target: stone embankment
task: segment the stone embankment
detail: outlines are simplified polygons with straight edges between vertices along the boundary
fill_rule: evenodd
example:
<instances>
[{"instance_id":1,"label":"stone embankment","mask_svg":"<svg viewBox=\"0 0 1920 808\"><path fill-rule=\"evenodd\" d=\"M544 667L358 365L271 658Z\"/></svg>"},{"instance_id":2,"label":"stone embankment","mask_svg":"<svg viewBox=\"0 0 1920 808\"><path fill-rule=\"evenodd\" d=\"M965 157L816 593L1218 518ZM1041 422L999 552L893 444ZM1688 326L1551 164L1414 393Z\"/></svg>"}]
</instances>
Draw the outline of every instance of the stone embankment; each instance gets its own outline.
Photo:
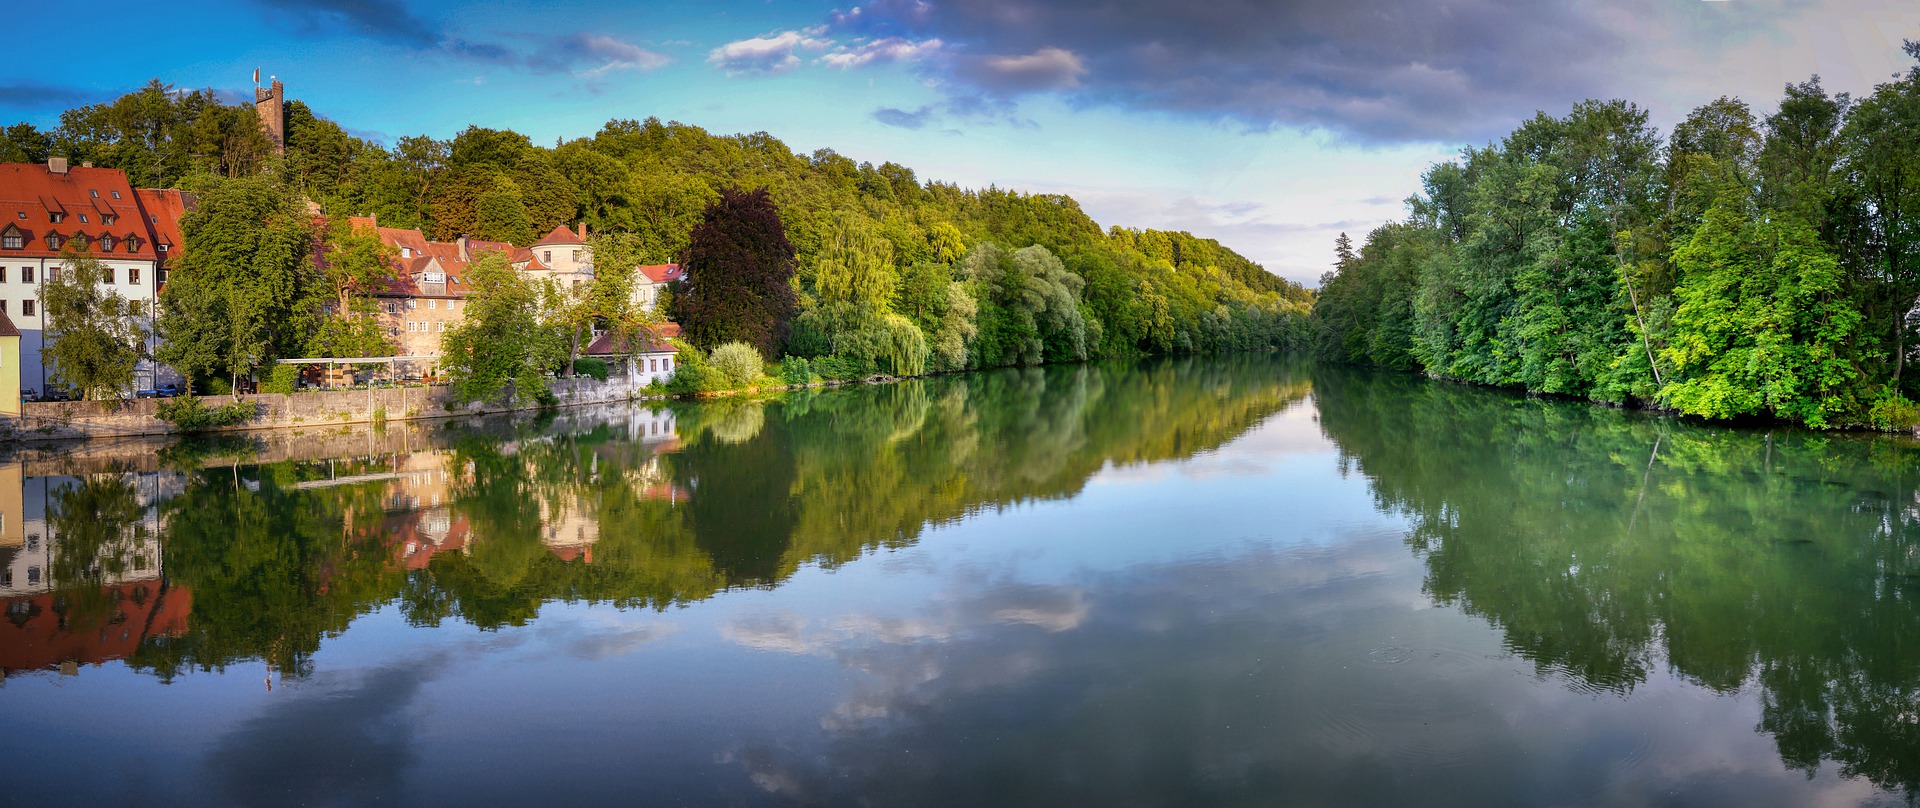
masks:
<instances>
[{"instance_id":1,"label":"stone embankment","mask_svg":"<svg viewBox=\"0 0 1920 808\"><path fill-rule=\"evenodd\" d=\"M245 425L208 430L219 432L330 426L429 419L515 411L513 407L476 403L456 404L449 386L434 386L308 391L291 394L253 394L238 397L257 406L260 415ZM30 442L174 434L178 430L156 416L161 399L141 399L129 401L27 402L20 418L0 418L0 442ZM657 396L645 386L618 377L603 382L591 378L555 379L549 384L559 407L632 401ZM231 396L202 396L200 401L208 407L220 407L234 400Z\"/></svg>"}]
</instances>

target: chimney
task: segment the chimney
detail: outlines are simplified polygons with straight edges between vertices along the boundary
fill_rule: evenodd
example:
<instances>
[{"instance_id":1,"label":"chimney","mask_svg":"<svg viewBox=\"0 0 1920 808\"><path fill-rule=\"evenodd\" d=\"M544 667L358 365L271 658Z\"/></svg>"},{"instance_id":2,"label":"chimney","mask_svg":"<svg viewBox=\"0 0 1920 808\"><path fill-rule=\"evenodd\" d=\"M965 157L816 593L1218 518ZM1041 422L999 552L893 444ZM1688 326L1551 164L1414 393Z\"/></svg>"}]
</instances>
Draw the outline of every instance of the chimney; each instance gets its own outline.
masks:
<instances>
[{"instance_id":1,"label":"chimney","mask_svg":"<svg viewBox=\"0 0 1920 808\"><path fill-rule=\"evenodd\" d=\"M456 239L458 247L458 254L461 261L469 261L469 240L467 235L463 234Z\"/></svg>"},{"instance_id":2,"label":"chimney","mask_svg":"<svg viewBox=\"0 0 1920 808\"><path fill-rule=\"evenodd\" d=\"M59 175L64 175L68 173L68 166L66 158L62 157L49 157L47 164L49 173Z\"/></svg>"},{"instance_id":3,"label":"chimney","mask_svg":"<svg viewBox=\"0 0 1920 808\"><path fill-rule=\"evenodd\" d=\"M584 222L580 222L577 227L579 236L583 241L587 239L587 229Z\"/></svg>"}]
</instances>

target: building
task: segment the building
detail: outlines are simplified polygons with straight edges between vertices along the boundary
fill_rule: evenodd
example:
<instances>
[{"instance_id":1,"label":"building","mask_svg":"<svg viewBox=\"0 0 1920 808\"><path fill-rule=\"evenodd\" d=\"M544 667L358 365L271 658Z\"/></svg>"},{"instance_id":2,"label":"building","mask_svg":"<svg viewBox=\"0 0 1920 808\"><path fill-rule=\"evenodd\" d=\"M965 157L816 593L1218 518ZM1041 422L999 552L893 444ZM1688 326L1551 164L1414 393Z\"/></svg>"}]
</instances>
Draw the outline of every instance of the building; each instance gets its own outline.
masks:
<instances>
[{"instance_id":1,"label":"building","mask_svg":"<svg viewBox=\"0 0 1920 808\"><path fill-rule=\"evenodd\" d=\"M638 267L631 299L644 311L652 311L656 308L660 292L671 284L677 283L686 277L681 264L671 264L645 265Z\"/></svg>"},{"instance_id":2,"label":"building","mask_svg":"<svg viewBox=\"0 0 1920 808\"><path fill-rule=\"evenodd\" d=\"M123 171L87 166L70 167L64 158L51 158L44 164L0 163L0 313L6 314L20 333L17 372L20 387L44 393L52 383L53 370L43 360L46 321L41 304L41 287L62 265L68 248L98 259L107 269L112 290L135 304L149 333L149 352L158 348L158 337L153 335L155 308L166 260L179 245L178 218L193 207L192 196L176 191L135 191ZM150 387L179 380L177 374L148 360L136 368L135 387Z\"/></svg>"},{"instance_id":3,"label":"building","mask_svg":"<svg viewBox=\"0 0 1920 808\"><path fill-rule=\"evenodd\" d=\"M275 78L267 88L255 87L255 109L267 138L271 142L276 155L285 155L285 111L284 84ZM258 70L255 74L256 84L258 80Z\"/></svg>"},{"instance_id":4,"label":"building","mask_svg":"<svg viewBox=\"0 0 1920 808\"><path fill-rule=\"evenodd\" d=\"M349 220L354 228L373 231L382 242L396 250L396 276L375 296L381 324L398 347L400 356L439 356L441 337L460 322L470 288L466 279L473 260L486 252L499 252L512 259L517 251L511 244L462 238L450 242L429 241L420 230L380 227L374 217L355 217Z\"/></svg>"},{"instance_id":5,"label":"building","mask_svg":"<svg viewBox=\"0 0 1920 808\"><path fill-rule=\"evenodd\" d=\"M20 350L20 332L4 313L0 313L0 414L18 416L23 412L19 370L21 357Z\"/></svg>"},{"instance_id":6,"label":"building","mask_svg":"<svg viewBox=\"0 0 1920 808\"><path fill-rule=\"evenodd\" d=\"M586 227L582 223L576 231L560 225L526 250L515 252L514 266L538 285L551 280L560 290L570 290L591 284L594 272L591 247L586 240Z\"/></svg>"},{"instance_id":7,"label":"building","mask_svg":"<svg viewBox=\"0 0 1920 808\"><path fill-rule=\"evenodd\" d=\"M675 358L678 352L677 348L667 341L667 337L678 334L678 327L670 329L662 328L652 335L640 335L630 340L616 340L612 332L602 332L583 351L584 356L607 360L611 373L624 374L635 384L667 383L673 375Z\"/></svg>"}]
</instances>

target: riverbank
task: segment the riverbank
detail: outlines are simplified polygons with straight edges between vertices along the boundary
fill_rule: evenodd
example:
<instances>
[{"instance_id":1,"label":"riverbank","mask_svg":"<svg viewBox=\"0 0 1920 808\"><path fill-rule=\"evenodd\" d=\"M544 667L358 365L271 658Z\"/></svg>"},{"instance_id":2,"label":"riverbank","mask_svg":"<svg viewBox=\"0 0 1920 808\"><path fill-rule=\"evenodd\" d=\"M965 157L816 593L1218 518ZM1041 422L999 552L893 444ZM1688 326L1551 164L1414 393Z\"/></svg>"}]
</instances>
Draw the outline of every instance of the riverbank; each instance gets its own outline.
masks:
<instances>
[{"instance_id":1,"label":"riverbank","mask_svg":"<svg viewBox=\"0 0 1920 808\"><path fill-rule=\"evenodd\" d=\"M328 427L438 419L541 409L475 402L460 404L447 384L430 386L307 391L291 394L248 394L236 399L256 406L259 414L246 424L203 430L217 434L309 427ZM169 399L138 399L129 401L30 402L23 405L23 415L0 423L0 444L174 435L182 431L157 416L159 404ZM552 380L549 384L556 408L668 398L656 389L618 377L602 381L588 377ZM218 407L237 400L230 396L203 396L198 399L207 407Z\"/></svg>"}]
</instances>

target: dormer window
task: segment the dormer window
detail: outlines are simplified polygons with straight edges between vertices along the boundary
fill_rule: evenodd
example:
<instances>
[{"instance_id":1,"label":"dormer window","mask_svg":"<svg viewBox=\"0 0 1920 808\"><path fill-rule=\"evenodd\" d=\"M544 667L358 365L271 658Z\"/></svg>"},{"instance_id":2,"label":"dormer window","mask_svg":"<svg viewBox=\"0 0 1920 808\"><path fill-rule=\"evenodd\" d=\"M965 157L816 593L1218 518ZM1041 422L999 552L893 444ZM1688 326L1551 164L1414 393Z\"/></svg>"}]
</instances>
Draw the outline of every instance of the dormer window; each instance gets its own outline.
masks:
<instances>
[{"instance_id":1,"label":"dormer window","mask_svg":"<svg viewBox=\"0 0 1920 808\"><path fill-rule=\"evenodd\" d=\"M87 214L83 213L78 215L81 223L90 223Z\"/></svg>"},{"instance_id":2,"label":"dormer window","mask_svg":"<svg viewBox=\"0 0 1920 808\"><path fill-rule=\"evenodd\" d=\"M125 239L126 251L130 253L138 253L142 240L136 235L130 235Z\"/></svg>"},{"instance_id":3,"label":"dormer window","mask_svg":"<svg viewBox=\"0 0 1920 808\"><path fill-rule=\"evenodd\" d=\"M46 237L46 242L50 250L57 250L61 248L64 240L62 236L56 232L51 232Z\"/></svg>"},{"instance_id":4,"label":"dormer window","mask_svg":"<svg viewBox=\"0 0 1920 808\"><path fill-rule=\"evenodd\" d=\"M102 225L113 226L118 218L112 214L102 214Z\"/></svg>"},{"instance_id":5,"label":"dormer window","mask_svg":"<svg viewBox=\"0 0 1920 808\"><path fill-rule=\"evenodd\" d=\"M89 192L91 198L100 198L97 190L90 189Z\"/></svg>"},{"instance_id":6,"label":"dormer window","mask_svg":"<svg viewBox=\"0 0 1920 808\"><path fill-rule=\"evenodd\" d=\"M55 224L62 223L66 214L63 212L55 211L50 213L50 221Z\"/></svg>"},{"instance_id":7,"label":"dormer window","mask_svg":"<svg viewBox=\"0 0 1920 808\"><path fill-rule=\"evenodd\" d=\"M24 237L22 233L16 229L10 227L4 234L0 234L0 247L11 250L18 250L24 248Z\"/></svg>"},{"instance_id":8,"label":"dormer window","mask_svg":"<svg viewBox=\"0 0 1920 808\"><path fill-rule=\"evenodd\" d=\"M114 248L116 244L116 238L109 234L101 237L100 244L102 251L111 252Z\"/></svg>"},{"instance_id":9,"label":"dormer window","mask_svg":"<svg viewBox=\"0 0 1920 808\"><path fill-rule=\"evenodd\" d=\"M89 237L83 233L78 233L73 236L74 245L76 249L84 251L89 248Z\"/></svg>"},{"instance_id":10,"label":"dormer window","mask_svg":"<svg viewBox=\"0 0 1920 808\"><path fill-rule=\"evenodd\" d=\"M18 211L17 214L17 218L21 220L25 220L29 217L25 211Z\"/></svg>"},{"instance_id":11,"label":"dormer window","mask_svg":"<svg viewBox=\"0 0 1920 808\"><path fill-rule=\"evenodd\" d=\"M122 197L119 191L115 190L110 192L113 199L121 199Z\"/></svg>"}]
</instances>

